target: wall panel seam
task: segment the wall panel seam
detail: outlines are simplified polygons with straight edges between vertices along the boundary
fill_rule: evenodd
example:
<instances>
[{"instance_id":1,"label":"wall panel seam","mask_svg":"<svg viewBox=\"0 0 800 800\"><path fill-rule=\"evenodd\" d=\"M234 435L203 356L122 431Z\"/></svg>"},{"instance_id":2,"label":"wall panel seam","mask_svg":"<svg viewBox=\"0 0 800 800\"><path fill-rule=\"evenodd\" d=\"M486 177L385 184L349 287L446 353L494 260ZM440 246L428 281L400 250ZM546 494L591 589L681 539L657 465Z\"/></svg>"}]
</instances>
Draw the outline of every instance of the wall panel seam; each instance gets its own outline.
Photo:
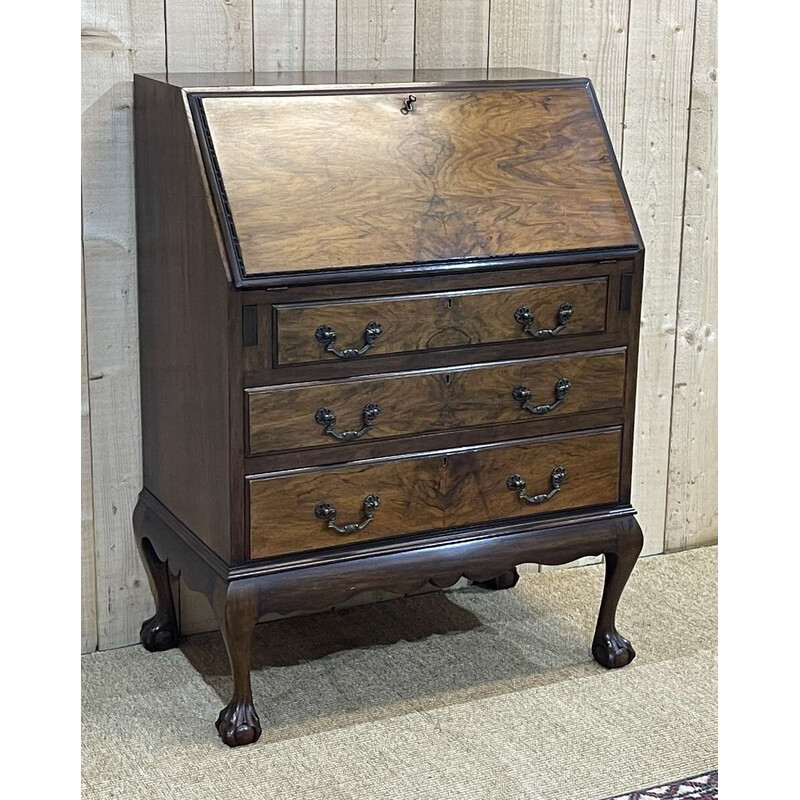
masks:
<instances>
[{"instance_id":1,"label":"wall panel seam","mask_svg":"<svg viewBox=\"0 0 800 800\"><path fill-rule=\"evenodd\" d=\"M489 66L491 62L491 32L492 10L492 0L488 0L487 19L487 50L486 63L487 79L489 72Z\"/></svg>"},{"instance_id":2,"label":"wall panel seam","mask_svg":"<svg viewBox=\"0 0 800 800\"><path fill-rule=\"evenodd\" d=\"M167 4L170 0L163 0L162 6L163 12L164 36L164 65L165 75L169 78L169 57L168 46L169 36L167 24Z\"/></svg>"},{"instance_id":3,"label":"wall panel seam","mask_svg":"<svg viewBox=\"0 0 800 800\"><path fill-rule=\"evenodd\" d=\"M666 474L667 475L665 504L664 511L664 550L666 553L667 545L666 537L669 512L669 503L671 487L670 472L672 464L672 450L675 398L675 388L678 345L679 337L678 333L684 253L684 245L688 176L690 153L690 137L692 118L692 107L694 84L698 0L694 0L694 9L691 58L689 74L688 108L685 141L685 155L683 189L680 238L679 246L677 280L677 289L675 301L675 335L673 343L671 393L669 404L670 409Z\"/></svg>"},{"instance_id":4,"label":"wall panel seam","mask_svg":"<svg viewBox=\"0 0 800 800\"><path fill-rule=\"evenodd\" d=\"M621 170L623 164L626 123L627 102L628 98L627 91L630 36L631 8L633 0L628 0L627 11L627 18L625 36L626 37L624 67L623 70L623 99L622 118L621 123L622 127L620 139L620 151L618 157L619 166Z\"/></svg>"},{"instance_id":5,"label":"wall panel seam","mask_svg":"<svg viewBox=\"0 0 800 800\"><path fill-rule=\"evenodd\" d=\"M96 539L94 525L95 513L94 476L92 454L93 447L92 440L92 428L91 395L89 391L89 383L90 377L88 367L89 333L86 317L88 311L85 288L82 291L81 301L83 306L83 326L84 346L87 356L86 392L87 408L88 450L89 499L91 504L92 525L91 530L91 554L92 564L94 604L95 610L93 622L94 632L94 651L99 650L99 627L97 609L99 601L98 581L96 565L97 561ZM84 213L83 199L81 196L81 246L82 264L85 263L85 245L83 225Z\"/></svg>"}]
</instances>

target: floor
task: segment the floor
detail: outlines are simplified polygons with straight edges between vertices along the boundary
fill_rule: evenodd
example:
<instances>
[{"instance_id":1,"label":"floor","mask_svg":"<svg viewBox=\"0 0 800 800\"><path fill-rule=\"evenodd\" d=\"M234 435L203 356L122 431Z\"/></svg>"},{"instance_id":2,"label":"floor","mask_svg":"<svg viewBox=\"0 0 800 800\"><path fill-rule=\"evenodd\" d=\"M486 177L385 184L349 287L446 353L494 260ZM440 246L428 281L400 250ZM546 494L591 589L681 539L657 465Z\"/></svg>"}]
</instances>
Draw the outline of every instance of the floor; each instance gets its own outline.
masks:
<instances>
[{"instance_id":1,"label":"floor","mask_svg":"<svg viewBox=\"0 0 800 800\"><path fill-rule=\"evenodd\" d=\"M212 724L231 691L227 660L219 633L191 637L178 649L154 655L137 646L83 656L83 797L136 799L289 798L296 800L437 800L473 798L594 800L700 773L717 766L716 547L641 559L619 606L618 627L632 640L638 656L628 668L608 672L591 661L589 646L603 579L602 565L524 575L515 589L494 593L472 587L263 624L256 631L253 660L254 697L264 730L258 744L230 751L218 738Z\"/></svg>"}]
</instances>

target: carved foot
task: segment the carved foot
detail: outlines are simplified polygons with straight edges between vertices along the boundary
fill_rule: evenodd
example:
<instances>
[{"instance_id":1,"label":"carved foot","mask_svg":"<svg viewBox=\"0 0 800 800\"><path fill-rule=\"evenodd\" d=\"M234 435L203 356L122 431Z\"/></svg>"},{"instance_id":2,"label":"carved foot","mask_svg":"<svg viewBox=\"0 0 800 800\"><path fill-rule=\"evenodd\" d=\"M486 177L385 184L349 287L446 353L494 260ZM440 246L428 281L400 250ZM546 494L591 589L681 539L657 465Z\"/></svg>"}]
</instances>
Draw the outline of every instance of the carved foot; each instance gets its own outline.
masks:
<instances>
[{"instance_id":1,"label":"carved foot","mask_svg":"<svg viewBox=\"0 0 800 800\"><path fill-rule=\"evenodd\" d=\"M252 702L243 702L231 701L220 713L215 724L220 737L229 747L241 746L257 742L262 732L259 718Z\"/></svg>"},{"instance_id":2,"label":"carved foot","mask_svg":"<svg viewBox=\"0 0 800 800\"><path fill-rule=\"evenodd\" d=\"M165 651L177 646L179 642L179 633L174 622L157 613L143 623L140 632L140 639L145 649L151 652Z\"/></svg>"},{"instance_id":3,"label":"carved foot","mask_svg":"<svg viewBox=\"0 0 800 800\"><path fill-rule=\"evenodd\" d=\"M611 633L607 633L595 638L592 647L592 653L595 660L603 666L609 669L613 669L626 666L635 658L635 652L630 642L614 629Z\"/></svg>"},{"instance_id":4,"label":"carved foot","mask_svg":"<svg viewBox=\"0 0 800 800\"><path fill-rule=\"evenodd\" d=\"M518 572L515 568L486 581L475 582L476 585L486 589L495 590L501 590L513 588L517 583L520 577Z\"/></svg>"}]
</instances>

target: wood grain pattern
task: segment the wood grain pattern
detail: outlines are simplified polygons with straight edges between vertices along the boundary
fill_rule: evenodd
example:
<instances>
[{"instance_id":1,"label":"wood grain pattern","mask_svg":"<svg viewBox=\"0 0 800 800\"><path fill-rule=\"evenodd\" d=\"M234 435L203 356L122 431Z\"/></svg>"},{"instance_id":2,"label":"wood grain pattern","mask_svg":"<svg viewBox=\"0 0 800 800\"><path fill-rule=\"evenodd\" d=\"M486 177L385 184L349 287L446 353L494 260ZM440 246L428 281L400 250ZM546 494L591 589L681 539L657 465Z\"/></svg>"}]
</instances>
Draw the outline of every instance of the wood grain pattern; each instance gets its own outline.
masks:
<instances>
[{"instance_id":1,"label":"wood grain pattern","mask_svg":"<svg viewBox=\"0 0 800 800\"><path fill-rule=\"evenodd\" d=\"M676 321L688 125L688 113L694 15L694 0L669 0L660 4L632 3L626 102L626 123L622 170L647 249L648 266L645 270L639 358L641 380L638 384L633 499L645 537L644 554L663 551L672 403Z\"/></svg>"},{"instance_id":2,"label":"wood grain pattern","mask_svg":"<svg viewBox=\"0 0 800 800\"><path fill-rule=\"evenodd\" d=\"M336 70L336 0L256 0L253 6L253 17L254 60L255 70L280 73Z\"/></svg>"},{"instance_id":3,"label":"wood grain pattern","mask_svg":"<svg viewBox=\"0 0 800 800\"><path fill-rule=\"evenodd\" d=\"M91 447L97 595L98 646L101 650L136 642L142 619L152 613L153 603L133 538L131 517L142 481L134 215L132 116L132 71L161 71L164 67L163 5L149 0L86 2L82 6L82 185L88 374L91 417Z\"/></svg>"},{"instance_id":4,"label":"wood grain pattern","mask_svg":"<svg viewBox=\"0 0 800 800\"><path fill-rule=\"evenodd\" d=\"M591 78L597 92L616 152L621 153L624 114L626 50L627 45L629 0L539 0L532 2L517 0L492 0L491 6L489 66L494 67L510 67L529 66L558 73L585 76Z\"/></svg>"},{"instance_id":5,"label":"wood grain pattern","mask_svg":"<svg viewBox=\"0 0 800 800\"><path fill-rule=\"evenodd\" d=\"M441 430L548 419L552 417L621 406L624 386L625 358L624 350L612 354L578 355L518 361L465 368L403 373L394 376L272 387L248 391L249 445L251 454L307 447L333 446L341 444L315 421L315 412L323 406L332 409L337 417L336 431L357 430L363 426L363 408L370 403L378 403L381 411L372 428L361 441ZM545 415L533 417L512 395L512 389L518 384L525 384L532 392L531 405L549 404L555 401L555 383L562 378L571 380L571 388L560 405Z\"/></svg>"},{"instance_id":6,"label":"wood grain pattern","mask_svg":"<svg viewBox=\"0 0 800 800\"><path fill-rule=\"evenodd\" d=\"M564 563L590 553L604 553L606 565L604 587L591 650L596 661L606 668L624 667L636 656L633 646L617 629L615 618L619 600L642 547L643 538L632 512L610 517L584 515L579 524L531 519L518 523L510 522L489 529L471 528L454 542L432 535L423 543L418 541L379 550L379 545L353 559L353 549L302 565L256 564L245 567L246 572L226 579L187 543L191 536L158 500L144 490L136 509L136 529L155 578L179 570L192 588L202 591L214 606L228 653L233 677L233 697L220 714L215 727L230 747L254 742L262 731L253 700L250 682L251 639L256 619L269 612L316 611L343 603L360 594L388 588L397 595L421 590L428 583L439 588L455 585L461 576L484 586L511 572L515 583L517 565L537 560L547 564ZM168 581L160 580L160 615L143 626L143 643L169 646L174 643L170 628Z\"/></svg>"},{"instance_id":7,"label":"wood grain pattern","mask_svg":"<svg viewBox=\"0 0 800 800\"><path fill-rule=\"evenodd\" d=\"M164 502L199 537L225 560L231 559L230 468L228 310L229 290L199 164L190 135L192 130L181 94L161 83L137 76L135 80L138 278L141 368L144 485ZM186 471L187 461L194 467Z\"/></svg>"},{"instance_id":8,"label":"wood grain pattern","mask_svg":"<svg viewBox=\"0 0 800 800\"><path fill-rule=\"evenodd\" d=\"M97 647L97 617L95 571L95 551L91 451L91 434L86 341L84 268L82 262L81 281L81 470L81 653L93 652Z\"/></svg>"},{"instance_id":9,"label":"wood grain pattern","mask_svg":"<svg viewBox=\"0 0 800 800\"><path fill-rule=\"evenodd\" d=\"M514 316L516 309L525 305L533 314L537 329L552 329L557 325L558 309L565 303L573 305L573 313L565 329L556 336L561 338L605 331L607 278L456 292L443 292L366 300L276 306L278 364L339 360L315 339L314 333L318 326L327 325L337 332L337 348L363 346L365 326L372 320L382 324L383 332L361 359L384 354L468 346L497 342L529 340L534 353L538 342L527 335Z\"/></svg>"},{"instance_id":10,"label":"wood grain pattern","mask_svg":"<svg viewBox=\"0 0 800 800\"><path fill-rule=\"evenodd\" d=\"M435 69L485 68L487 64L490 0L416 0L415 70Z\"/></svg>"},{"instance_id":11,"label":"wood grain pattern","mask_svg":"<svg viewBox=\"0 0 800 800\"><path fill-rule=\"evenodd\" d=\"M252 75L254 68L254 45L259 43L254 34L253 19L255 11L253 0L165 0L162 15L166 18L168 66L169 73L184 72L223 73L236 72ZM179 601L182 631L191 632L207 629L209 620L214 620L204 597L187 589L182 583ZM257 0L256 7L265 5L261 0Z\"/></svg>"},{"instance_id":12,"label":"wood grain pattern","mask_svg":"<svg viewBox=\"0 0 800 800\"><path fill-rule=\"evenodd\" d=\"M588 95L582 87L416 93L415 111L405 116L399 112L405 95L394 93L337 96L249 97L206 98L203 102L248 275L352 266L417 262L633 245L636 241L602 133Z\"/></svg>"},{"instance_id":13,"label":"wood grain pattern","mask_svg":"<svg viewBox=\"0 0 800 800\"><path fill-rule=\"evenodd\" d=\"M666 550L673 551L715 542L717 538L718 443L717 436L717 401L718 321L717 298L718 259L717 246L717 0L698 0L692 81L692 92L678 313L666 523Z\"/></svg>"},{"instance_id":14,"label":"wood grain pattern","mask_svg":"<svg viewBox=\"0 0 800 800\"><path fill-rule=\"evenodd\" d=\"M337 25L337 70L341 72L363 70L368 81L369 74L387 70L411 70L413 66L414 18L415 0L338 0Z\"/></svg>"},{"instance_id":15,"label":"wood grain pattern","mask_svg":"<svg viewBox=\"0 0 800 800\"><path fill-rule=\"evenodd\" d=\"M255 479L250 482L250 516L251 558L255 558L450 527L478 524L491 520L509 519L571 508L611 503L618 499L620 439L618 431L485 447L463 452L359 463L352 466ZM331 531L314 515L314 507L325 500L336 507L338 524L361 521L365 496L372 494L380 495L380 505L371 524L356 534L343 536ZM547 502L536 506L523 502L506 485L506 478L517 472L526 479L529 494L549 491L551 471L557 466L566 467L569 477L563 488Z\"/></svg>"},{"instance_id":16,"label":"wood grain pattern","mask_svg":"<svg viewBox=\"0 0 800 800\"><path fill-rule=\"evenodd\" d=\"M537 0L536 4L516 0L493 0L491 7L489 53L488 62L492 68L527 65L556 72L589 76L598 95L611 140L618 156L622 151L625 92L625 76L628 15L630 0L597 0L587 3L582 0ZM580 565L595 563L600 557L590 556L580 560ZM547 569L578 565L569 564L542 568Z\"/></svg>"},{"instance_id":17,"label":"wood grain pattern","mask_svg":"<svg viewBox=\"0 0 800 800\"><path fill-rule=\"evenodd\" d=\"M252 0L165 0L164 7L167 36L168 72L253 72L253 57Z\"/></svg>"},{"instance_id":18,"label":"wood grain pattern","mask_svg":"<svg viewBox=\"0 0 800 800\"><path fill-rule=\"evenodd\" d=\"M87 220L87 333L89 357L97 542L98 610L102 618L101 649L136 642L139 624L153 606L129 536L128 497L138 486L138 387L135 362L137 336L132 289L132 194L128 189L131 146L125 127L129 118L131 71L164 72L165 61L164 2L157 0L94 2L83 0L84 215ZM525 64L589 75L595 83L618 154L622 127L621 103L626 77L619 72L621 40L627 36L627 0L620 20L617 1L596 0L592 4L553 0L491 0L491 64ZM628 182L651 173L650 188L638 192L671 206L662 213L680 225L681 210L672 207L663 169L652 165L681 159L687 142L678 135L687 104L678 91L682 81L688 85L689 71L663 64L664 48L647 49L647 27L654 31L655 40L684 37L685 29L670 33L663 20L673 19L677 28L685 25L687 3L633 6L638 44L632 41L629 90L637 95L626 114L630 137L642 137L642 143L625 156ZM175 22L205 5L169 0L171 68L195 69L205 77L187 78L187 86L237 81L207 74L227 62L249 72L253 67L242 49L247 42L235 36L197 38L194 26ZM671 476L670 495L679 490L683 509L694 508L693 519L716 519L716 500L709 489L714 454L709 443L698 446L691 458L705 477L696 490L689 479L677 485ZM375 15L361 13L351 20L339 14L341 62L375 64L374 52L367 55L368 27L378 32ZM660 379L657 384L641 380L639 403L653 419L661 413L664 391L675 394L675 415L680 413L682 387ZM181 594L183 630L208 630L205 597L194 603L188 592ZM392 55L406 72L398 80L411 79L411 4L402 7L405 52ZM695 294L692 277L682 287L678 326L693 318L692 303L711 302L709 297ZM658 469L646 469L637 495L640 506L665 488ZM268 2L277 6L277 0L255 0L255 59L264 58L258 26ZM668 294L660 294L647 311L648 325L657 320L660 307L668 330ZM469 48L455 31L445 42L446 52L472 59ZM694 359L692 345L677 342L676 383L684 382L680 358ZM698 380L710 374L713 337L696 356L704 361ZM702 47L709 28L703 26L703 1L699 2L695 47ZM655 70L645 86L639 76L649 56L656 55ZM656 283L665 266L651 259L647 270ZM652 226L644 232L651 254L665 251L661 244L654 248ZM700 230L697 221L684 231L684 249L692 246L687 240ZM686 212L691 214L693 167L690 162ZM701 409L710 409L713 401L705 386ZM417 39L421 49L428 31L417 25ZM670 506L667 515L676 532L680 530ZM710 324L711 315L705 310L695 318ZM212 9L199 24L209 24L216 10ZM306 59L313 34L306 30ZM425 0L416 0L420 15L424 12ZM506 22L511 5L516 9L510 23ZM223 13L236 5L217 4ZM712 192L717 175L709 173ZM681 546L672 534L670 547ZM174 11L181 2L184 6L177 18ZM658 537L650 534L649 551ZM679 415L672 422L680 433ZM357 8L370 9L366 0ZM649 130L656 138L644 140ZM686 538L686 546L699 540Z\"/></svg>"}]
</instances>

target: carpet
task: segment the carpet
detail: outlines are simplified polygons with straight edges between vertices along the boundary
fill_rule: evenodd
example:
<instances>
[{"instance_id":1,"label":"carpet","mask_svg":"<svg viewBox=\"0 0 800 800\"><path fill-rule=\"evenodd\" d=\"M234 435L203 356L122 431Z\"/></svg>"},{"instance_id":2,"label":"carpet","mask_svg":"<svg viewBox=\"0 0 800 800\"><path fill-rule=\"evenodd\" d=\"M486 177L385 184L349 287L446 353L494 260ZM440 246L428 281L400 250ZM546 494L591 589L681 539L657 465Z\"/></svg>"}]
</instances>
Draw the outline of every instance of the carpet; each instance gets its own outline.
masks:
<instances>
[{"instance_id":1,"label":"carpet","mask_svg":"<svg viewBox=\"0 0 800 800\"><path fill-rule=\"evenodd\" d=\"M607 800L674 800L718 800L718 770L712 770L707 773L649 788L623 794Z\"/></svg>"},{"instance_id":2,"label":"carpet","mask_svg":"<svg viewBox=\"0 0 800 800\"><path fill-rule=\"evenodd\" d=\"M716 547L642 559L634 571L618 611L618 627L634 644L638 657L624 670L606 671L591 660L589 648L603 580L603 565L523 575L515 589L495 593L473 587L267 623L256 628L253 652L253 693L264 731L257 745L231 750L218 740L213 724L231 689L227 659L219 633L190 637L178 649L154 655L134 646L82 657L83 693L82 781L85 800L284 798L295 800L439 800L473 798L544 800L596 800L706 772L717 766L716 691Z\"/></svg>"}]
</instances>

